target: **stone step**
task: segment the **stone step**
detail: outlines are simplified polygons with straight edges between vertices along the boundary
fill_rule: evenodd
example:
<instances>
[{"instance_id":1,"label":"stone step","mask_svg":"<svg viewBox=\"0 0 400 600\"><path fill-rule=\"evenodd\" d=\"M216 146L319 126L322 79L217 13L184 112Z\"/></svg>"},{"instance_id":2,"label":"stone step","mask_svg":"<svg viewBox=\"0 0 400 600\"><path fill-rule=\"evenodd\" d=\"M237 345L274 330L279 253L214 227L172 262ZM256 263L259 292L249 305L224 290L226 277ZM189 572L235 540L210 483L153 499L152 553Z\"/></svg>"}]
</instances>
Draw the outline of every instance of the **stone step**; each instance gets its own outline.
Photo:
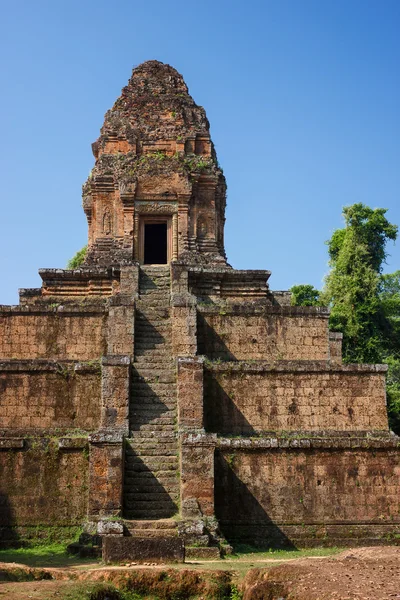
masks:
<instances>
[{"instance_id":1,"label":"stone step","mask_svg":"<svg viewBox=\"0 0 400 600\"><path fill-rule=\"evenodd\" d=\"M149 382L143 380L141 375L133 375L132 388L139 393L143 393L143 395L146 395L146 391L150 391L154 394L165 392L176 392L177 388L176 382L167 382L167 383L159 381ZM175 375L173 367L168 369L164 369L163 375ZM146 371L149 370L145 366Z\"/></svg>"},{"instance_id":2,"label":"stone step","mask_svg":"<svg viewBox=\"0 0 400 600\"><path fill-rule=\"evenodd\" d=\"M174 495L179 495L179 487L178 483L174 482L164 482L162 486L157 482L157 485L147 485L142 482L138 484L134 478L127 478L124 482L124 496L127 494L136 492L139 493L157 493L161 486L163 491L167 492Z\"/></svg>"},{"instance_id":3,"label":"stone step","mask_svg":"<svg viewBox=\"0 0 400 600\"><path fill-rule=\"evenodd\" d=\"M147 461L147 457L171 456L178 457L178 452L177 448L166 448L161 446L156 448L139 448L135 449L134 454L137 456L142 457L145 462Z\"/></svg>"},{"instance_id":4,"label":"stone step","mask_svg":"<svg viewBox=\"0 0 400 600\"><path fill-rule=\"evenodd\" d=\"M170 470L164 472L158 473L156 478L151 472L142 471L144 472L137 472L133 471L127 472L124 480L125 490L135 488L135 490L144 489L152 489L152 491L160 488L173 491L179 487L179 480L176 473Z\"/></svg>"},{"instance_id":5,"label":"stone step","mask_svg":"<svg viewBox=\"0 0 400 600\"><path fill-rule=\"evenodd\" d=\"M168 337L170 337L172 333L172 329L170 326L166 326L161 329L161 326L154 328L153 326L141 324L135 327L136 338L145 336L149 338L163 339L168 333Z\"/></svg>"},{"instance_id":6,"label":"stone step","mask_svg":"<svg viewBox=\"0 0 400 600\"><path fill-rule=\"evenodd\" d=\"M134 472L151 472L155 475L160 472L171 471L177 471L178 465L178 460L177 456L168 456L162 457L158 456L142 457L134 457L126 457L125 466L125 470L127 475ZM170 463L168 459L172 461Z\"/></svg>"},{"instance_id":7,"label":"stone step","mask_svg":"<svg viewBox=\"0 0 400 600\"><path fill-rule=\"evenodd\" d=\"M171 325L170 312L170 308L166 307L150 307L146 304L146 310L136 314L135 324L141 324L149 326L157 327L160 325ZM137 300L138 303L143 301Z\"/></svg>"},{"instance_id":8,"label":"stone step","mask_svg":"<svg viewBox=\"0 0 400 600\"><path fill-rule=\"evenodd\" d=\"M129 422L130 429L134 430L138 427L141 427L142 425L159 426L176 426L176 418L172 417L162 417L154 416L153 418L147 417L149 418L138 416L140 415L137 415L130 417Z\"/></svg>"},{"instance_id":9,"label":"stone step","mask_svg":"<svg viewBox=\"0 0 400 600\"><path fill-rule=\"evenodd\" d=\"M163 368L172 370L176 370L176 362L174 358L165 358L167 357L162 358L158 356L152 357L151 355L143 354L144 355L135 356L134 358L137 368L140 369L145 368L146 364L150 365L154 368Z\"/></svg>"},{"instance_id":10,"label":"stone step","mask_svg":"<svg viewBox=\"0 0 400 600\"><path fill-rule=\"evenodd\" d=\"M150 368L146 364L146 368L142 370L147 372L140 375L140 382L149 384L149 387L154 384L158 384L162 383L169 384L175 384L176 380L176 374L170 370L162 373L159 369L154 368L154 370ZM136 383L136 379L132 383Z\"/></svg>"},{"instance_id":11,"label":"stone step","mask_svg":"<svg viewBox=\"0 0 400 600\"><path fill-rule=\"evenodd\" d=\"M151 431L155 433L158 432L165 431L169 431L171 432L175 430L175 424L168 424L162 425L154 424L130 424L130 430L131 432L140 431Z\"/></svg>"},{"instance_id":12,"label":"stone step","mask_svg":"<svg viewBox=\"0 0 400 600\"><path fill-rule=\"evenodd\" d=\"M161 403L159 398L157 402L151 403L146 403L141 401L139 405L137 398L134 400L136 401L131 403L130 408L130 415L139 414L143 415L147 414L152 416L156 415L161 416L168 416L171 411L177 411L177 404L175 399L165 399L165 397ZM176 417L176 414L172 416Z\"/></svg>"},{"instance_id":13,"label":"stone step","mask_svg":"<svg viewBox=\"0 0 400 600\"><path fill-rule=\"evenodd\" d=\"M130 503L147 501L148 502L161 502L170 501L171 499L176 500L176 494L173 498L167 491L162 490L157 492L140 492L128 491L126 494L126 501Z\"/></svg>"},{"instance_id":14,"label":"stone step","mask_svg":"<svg viewBox=\"0 0 400 600\"><path fill-rule=\"evenodd\" d=\"M169 456L160 455L154 456L150 456L145 459L136 455L137 454L132 453L126 455L126 466L132 466L136 464L141 465L145 464L150 467L157 465L161 463L166 465L177 464L178 460L177 455Z\"/></svg>"},{"instance_id":15,"label":"stone step","mask_svg":"<svg viewBox=\"0 0 400 600\"><path fill-rule=\"evenodd\" d=\"M126 450L127 455L134 455L139 456L148 452L158 452L157 456L162 456L173 455L178 456L178 447L177 443L171 442L165 443L167 444L152 442L151 440L136 444L134 443L126 445Z\"/></svg>"},{"instance_id":16,"label":"stone step","mask_svg":"<svg viewBox=\"0 0 400 600\"><path fill-rule=\"evenodd\" d=\"M134 372L132 378L134 382L140 378L140 381L147 382L151 380L155 383L176 383L176 369L174 368L161 365L158 367L154 366L150 367L143 366L142 364L138 365L134 362L133 366L137 373ZM158 379L158 381L154 381L154 379Z\"/></svg>"},{"instance_id":17,"label":"stone step","mask_svg":"<svg viewBox=\"0 0 400 600\"><path fill-rule=\"evenodd\" d=\"M175 418L177 415L177 411L176 407L168 409L164 404L160 402L159 404L146 405L142 405L137 403L131 405L130 410L130 415L133 416L143 417L143 418L147 416L152 417L156 416L160 418Z\"/></svg>"},{"instance_id":18,"label":"stone step","mask_svg":"<svg viewBox=\"0 0 400 600\"><path fill-rule=\"evenodd\" d=\"M154 529L135 529L131 528L133 529L129 529L129 536L134 537L143 538L165 537L178 537L178 531L173 529L160 530Z\"/></svg>"},{"instance_id":19,"label":"stone step","mask_svg":"<svg viewBox=\"0 0 400 600\"><path fill-rule=\"evenodd\" d=\"M134 362L140 362L141 357L148 359L150 358L155 359L160 363L160 366L167 366L172 367L171 358L172 351L165 349L162 347L155 347L153 348L135 348L134 357ZM156 360L152 363L156 368Z\"/></svg>"},{"instance_id":20,"label":"stone step","mask_svg":"<svg viewBox=\"0 0 400 600\"><path fill-rule=\"evenodd\" d=\"M171 285L166 281L160 282L154 283L153 281L153 286L150 282L143 283L141 286L139 283L139 297L145 296L154 296L158 298L169 298L171 291Z\"/></svg>"},{"instance_id":21,"label":"stone step","mask_svg":"<svg viewBox=\"0 0 400 600\"><path fill-rule=\"evenodd\" d=\"M177 522L175 520L167 519L154 520L154 521L145 519L147 520L139 520L125 521L124 524L129 531L132 527L136 530L143 529L169 530L168 529L176 530L178 526Z\"/></svg>"},{"instance_id":22,"label":"stone step","mask_svg":"<svg viewBox=\"0 0 400 600\"><path fill-rule=\"evenodd\" d=\"M126 453L132 455L137 455L143 452L152 451L159 452L159 455L163 455L164 452L169 453L174 451L177 454L178 445L176 441L159 442L154 438L150 438L150 440L144 440L142 439L137 442L134 440L127 444L125 448Z\"/></svg>"},{"instance_id":23,"label":"stone step","mask_svg":"<svg viewBox=\"0 0 400 600\"><path fill-rule=\"evenodd\" d=\"M134 510L143 510L147 507L151 510L165 510L172 509L176 507L177 497L173 498L168 494L166 494L159 499L151 500L149 498L137 499L129 499L126 495L124 504L127 509Z\"/></svg>"},{"instance_id":24,"label":"stone step","mask_svg":"<svg viewBox=\"0 0 400 600\"><path fill-rule=\"evenodd\" d=\"M177 440L173 440L161 441L154 438L147 439L141 438L137 440L134 438L127 438L126 441L125 451L129 453L129 452L134 453L140 450L146 450L161 449L170 450L178 448Z\"/></svg>"},{"instance_id":25,"label":"stone step","mask_svg":"<svg viewBox=\"0 0 400 600\"><path fill-rule=\"evenodd\" d=\"M155 382L148 382L146 388L132 387L130 398L130 407L147 405L146 406L148 410L151 406L168 408L168 404L175 402L176 404L177 390L173 388L171 389L166 388L162 389L153 388L153 386L161 385ZM172 387L175 384L171 384Z\"/></svg>"},{"instance_id":26,"label":"stone step","mask_svg":"<svg viewBox=\"0 0 400 600\"><path fill-rule=\"evenodd\" d=\"M163 398L162 400L158 396L156 401L146 403L144 398L138 399L137 397L130 403L130 415L152 416L156 415L160 417L162 416L166 417L171 416L176 417L177 405L175 398Z\"/></svg>"},{"instance_id":27,"label":"stone step","mask_svg":"<svg viewBox=\"0 0 400 600\"><path fill-rule=\"evenodd\" d=\"M159 518L159 519L171 517L178 513L178 506L170 509L156 509L150 508L146 509L125 510L124 513L126 518L135 519L145 519L143 518L155 519Z\"/></svg>"},{"instance_id":28,"label":"stone step","mask_svg":"<svg viewBox=\"0 0 400 600\"><path fill-rule=\"evenodd\" d=\"M177 441L178 437L178 433L175 431L163 431L159 432L143 431L135 431L133 435L128 438L129 442L133 444L139 444L144 441L145 442L149 442L155 439L161 443L168 442Z\"/></svg>"},{"instance_id":29,"label":"stone step","mask_svg":"<svg viewBox=\"0 0 400 600\"><path fill-rule=\"evenodd\" d=\"M170 341L152 338L147 338L143 336L143 338L135 339L134 346L135 344L135 351L138 349L152 349L156 350L158 349L163 350L167 350L171 351L172 345Z\"/></svg>"},{"instance_id":30,"label":"stone step","mask_svg":"<svg viewBox=\"0 0 400 600\"><path fill-rule=\"evenodd\" d=\"M160 400L160 398L158 402L148 403L142 403L141 399L137 398L130 403L130 415L139 415L143 416L150 415L155 415L167 417L175 417L177 413L176 412L177 410L176 403L170 407L166 406L165 403Z\"/></svg>"}]
</instances>

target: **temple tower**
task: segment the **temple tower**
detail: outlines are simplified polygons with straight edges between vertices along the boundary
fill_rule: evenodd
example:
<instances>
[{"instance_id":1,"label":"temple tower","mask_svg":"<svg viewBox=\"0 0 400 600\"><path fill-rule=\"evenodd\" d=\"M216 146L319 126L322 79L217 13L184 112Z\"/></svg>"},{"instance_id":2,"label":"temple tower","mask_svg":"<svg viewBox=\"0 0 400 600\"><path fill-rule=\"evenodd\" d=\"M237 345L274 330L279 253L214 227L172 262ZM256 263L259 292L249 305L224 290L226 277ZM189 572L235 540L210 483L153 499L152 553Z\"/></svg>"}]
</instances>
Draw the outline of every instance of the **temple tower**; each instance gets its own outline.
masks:
<instances>
[{"instance_id":1,"label":"temple tower","mask_svg":"<svg viewBox=\"0 0 400 600\"><path fill-rule=\"evenodd\" d=\"M148 61L133 70L132 76L111 110L107 111L100 136L92 146L96 162L83 188L83 206L88 219L89 233L89 248L86 265L108 265L128 261L137 261L141 264L167 264L176 259L192 264L225 264L224 231L226 196L226 183L210 138L209 125L204 109L194 102L181 75L172 67L157 61Z\"/></svg>"},{"instance_id":2,"label":"temple tower","mask_svg":"<svg viewBox=\"0 0 400 600\"><path fill-rule=\"evenodd\" d=\"M62 528L85 527L83 552L99 552L98 541L105 561L181 560L185 557L216 557L237 542L262 546L390 544L400 537L400 440L389 432L385 396L385 365L342 365L341 334L329 330L329 308L290 306L290 292L271 292L268 270L235 270L226 263L224 243L226 184L215 154L204 109L194 103L181 76L172 67L152 60L134 69L130 81L107 115L98 140L92 145L96 163L83 189L83 204L89 227L88 251L84 264L75 269L41 269L42 288L20 290L19 306L0 306L0 546L20 544L40 526L58 536Z\"/></svg>"}]
</instances>

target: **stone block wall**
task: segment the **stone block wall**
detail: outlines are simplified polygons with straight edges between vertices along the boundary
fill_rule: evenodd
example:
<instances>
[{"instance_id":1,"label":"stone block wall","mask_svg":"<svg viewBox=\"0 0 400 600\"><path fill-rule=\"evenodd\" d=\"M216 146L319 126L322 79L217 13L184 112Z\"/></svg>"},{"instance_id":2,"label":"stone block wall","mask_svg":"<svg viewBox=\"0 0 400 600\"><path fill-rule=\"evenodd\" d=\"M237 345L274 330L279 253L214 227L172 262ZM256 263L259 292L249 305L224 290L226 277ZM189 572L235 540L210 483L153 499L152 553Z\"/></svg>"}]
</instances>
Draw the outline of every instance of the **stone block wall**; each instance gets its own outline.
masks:
<instances>
[{"instance_id":1,"label":"stone block wall","mask_svg":"<svg viewBox=\"0 0 400 600\"><path fill-rule=\"evenodd\" d=\"M100 425L101 409L101 376L99 363L84 364L80 363L45 361L0 361L0 429L35 431L61 428L66 429L78 428L89 431L95 430Z\"/></svg>"},{"instance_id":2,"label":"stone block wall","mask_svg":"<svg viewBox=\"0 0 400 600\"><path fill-rule=\"evenodd\" d=\"M282 363L272 364L223 363L209 366L205 371L205 426L208 431L234 435L251 435L269 431L333 431L388 431L385 389L385 377L386 367L382 365L358 365L336 366L325 363Z\"/></svg>"},{"instance_id":3,"label":"stone block wall","mask_svg":"<svg viewBox=\"0 0 400 600\"><path fill-rule=\"evenodd\" d=\"M87 514L88 498L88 454L85 440L71 439L68 444L62 439L31 438L24 440L0 439L0 527L52 525L51 527L81 525ZM0 541L4 538L0 530Z\"/></svg>"},{"instance_id":4,"label":"stone block wall","mask_svg":"<svg viewBox=\"0 0 400 600\"><path fill-rule=\"evenodd\" d=\"M266 306L258 309L248 305L220 308L200 306L198 310L198 352L213 360L217 359L228 360L326 360L330 358L329 347L328 313L326 309L281 306L283 307Z\"/></svg>"},{"instance_id":5,"label":"stone block wall","mask_svg":"<svg viewBox=\"0 0 400 600\"><path fill-rule=\"evenodd\" d=\"M106 351L106 323L107 319L104 307L83 308L79 307L59 308L50 308L31 306L4 307L0 308L0 358L25 359L34 359L39 358L85 360L99 359Z\"/></svg>"},{"instance_id":6,"label":"stone block wall","mask_svg":"<svg viewBox=\"0 0 400 600\"><path fill-rule=\"evenodd\" d=\"M229 539L251 542L297 543L300 539L306 545L326 543L354 544L357 537L363 543L388 543L395 533L400 531L399 497L400 489L400 472L398 444L396 440L339 440L335 441L307 439L302 448L300 439L293 442L299 446L290 448L286 440L280 445L278 440L269 440L254 442L253 448L248 444L240 444L241 440L220 440L220 447L215 456L215 497L216 513L223 531Z\"/></svg>"}]
</instances>

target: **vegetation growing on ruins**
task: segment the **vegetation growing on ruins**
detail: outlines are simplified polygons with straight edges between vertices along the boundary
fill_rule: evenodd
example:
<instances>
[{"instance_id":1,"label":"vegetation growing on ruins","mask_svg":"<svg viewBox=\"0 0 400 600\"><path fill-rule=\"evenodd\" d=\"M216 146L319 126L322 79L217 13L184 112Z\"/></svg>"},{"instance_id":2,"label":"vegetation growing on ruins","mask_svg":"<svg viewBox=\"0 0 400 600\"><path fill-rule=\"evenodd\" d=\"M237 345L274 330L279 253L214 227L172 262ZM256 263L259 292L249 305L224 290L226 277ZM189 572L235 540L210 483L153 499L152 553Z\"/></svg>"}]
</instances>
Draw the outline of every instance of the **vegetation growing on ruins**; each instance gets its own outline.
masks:
<instances>
[{"instance_id":1,"label":"vegetation growing on ruins","mask_svg":"<svg viewBox=\"0 0 400 600\"><path fill-rule=\"evenodd\" d=\"M78 251L77 251L75 255L68 261L67 265L67 269L73 269L77 268L82 264L85 259L87 251L87 246L85 246Z\"/></svg>"},{"instance_id":2,"label":"vegetation growing on ruins","mask_svg":"<svg viewBox=\"0 0 400 600\"><path fill-rule=\"evenodd\" d=\"M387 386L388 408L390 426L396 433L400 433L400 270L390 274L381 274L387 257L386 245L389 240L395 241L397 237L398 227L388 221L385 215L388 210L380 208L373 209L360 203L343 208L345 227L334 232L328 244L330 270L325 280L324 288L321 293L310 285L298 285L292 287L292 304L305 306L318 305L327 305L331 307L330 328L343 333L343 360L348 363L387 363L389 367Z\"/></svg>"}]
</instances>

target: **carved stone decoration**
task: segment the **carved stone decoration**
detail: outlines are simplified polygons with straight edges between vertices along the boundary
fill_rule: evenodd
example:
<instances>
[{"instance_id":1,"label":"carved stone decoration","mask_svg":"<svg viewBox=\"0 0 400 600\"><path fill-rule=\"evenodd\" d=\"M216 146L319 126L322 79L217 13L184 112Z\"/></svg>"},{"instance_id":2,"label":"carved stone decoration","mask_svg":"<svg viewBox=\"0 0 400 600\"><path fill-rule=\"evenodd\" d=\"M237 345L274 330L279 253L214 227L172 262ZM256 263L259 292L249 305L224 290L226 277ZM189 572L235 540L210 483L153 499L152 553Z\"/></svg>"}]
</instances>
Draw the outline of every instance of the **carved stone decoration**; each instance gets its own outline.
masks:
<instances>
[{"instance_id":1,"label":"carved stone decoration","mask_svg":"<svg viewBox=\"0 0 400 600\"><path fill-rule=\"evenodd\" d=\"M178 212L178 207L176 203L172 204L147 203L145 204L135 204L135 210L140 214L160 214L164 215L174 214Z\"/></svg>"},{"instance_id":2,"label":"carved stone decoration","mask_svg":"<svg viewBox=\"0 0 400 600\"><path fill-rule=\"evenodd\" d=\"M201 238L207 237L206 236L208 231L207 222L205 218L201 216L197 218L197 236Z\"/></svg>"},{"instance_id":3,"label":"carved stone decoration","mask_svg":"<svg viewBox=\"0 0 400 600\"><path fill-rule=\"evenodd\" d=\"M123 199L123 197L134 197L136 193L137 185L137 180L133 180L135 181L120 181L119 184L119 188L121 199Z\"/></svg>"},{"instance_id":4,"label":"carved stone decoration","mask_svg":"<svg viewBox=\"0 0 400 600\"><path fill-rule=\"evenodd\" d=\"M110 212L108 208L104 211L103 218L103 233L106 235L110 235L112 232L112 220Z\"/></svg>"},{"instance_id":5,"label":"carved stone decoration","mask_svg":"<svg viewBox=\"0 0 400 600\"><path fill-rule=\"evenodd\" d=\"M224 220L226 184L210 135L209 125L204 108L198 106L190 95L182 76L170 66L157 61L149 61L133 69L131 78L112 108L106 114L100 136L93 147L96 162L83 189L83 195L91 193L93 198L92 219L88 212L89 239L85 265L100 264L105 266L128 260L137 260L143 244L135 237L140 235L142 219L153 217L167 221L171 238L173 228L175 233L169 247L168 260L178 260L184 252L186 262L197 264L199 260L211 264L227 264L221 232ZM135 212L139 218L139 226L134 226ZM114 243L101 241L104 237L113 239ZM103 214L106 206L111 216ZM123 236L123 248L119 247ZM177 216L173 226L172 217ZM203 221L196 221L201 216Z\"/></svg>"}]
</instances>

